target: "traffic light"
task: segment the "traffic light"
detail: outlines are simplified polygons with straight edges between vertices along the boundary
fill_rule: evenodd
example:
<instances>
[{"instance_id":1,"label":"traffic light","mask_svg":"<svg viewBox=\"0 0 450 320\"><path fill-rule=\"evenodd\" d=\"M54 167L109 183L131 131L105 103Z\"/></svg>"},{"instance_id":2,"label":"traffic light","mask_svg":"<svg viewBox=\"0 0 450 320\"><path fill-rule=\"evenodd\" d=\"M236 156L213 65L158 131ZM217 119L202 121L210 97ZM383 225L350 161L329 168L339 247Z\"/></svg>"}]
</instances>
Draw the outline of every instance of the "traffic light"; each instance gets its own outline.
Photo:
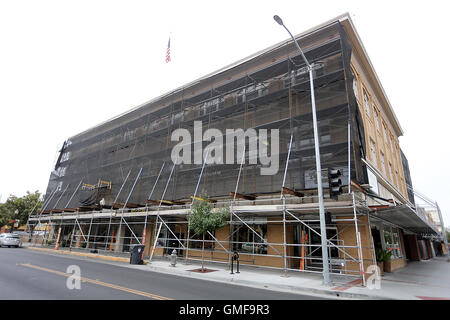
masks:
<instances>
[{"instance_id":1,"label":"traffic light","mask_svg":"<svg viewBox=\"0 0 450 320\"><path fill-rule=\"evenodd\" d=\"M342 193L342 182L340 178L342 174L340 170L334 169L332 168L328 168L328 176L329 188L330 198L332 198L336 197L340 194Z\"/></svg>"}]
</instances>

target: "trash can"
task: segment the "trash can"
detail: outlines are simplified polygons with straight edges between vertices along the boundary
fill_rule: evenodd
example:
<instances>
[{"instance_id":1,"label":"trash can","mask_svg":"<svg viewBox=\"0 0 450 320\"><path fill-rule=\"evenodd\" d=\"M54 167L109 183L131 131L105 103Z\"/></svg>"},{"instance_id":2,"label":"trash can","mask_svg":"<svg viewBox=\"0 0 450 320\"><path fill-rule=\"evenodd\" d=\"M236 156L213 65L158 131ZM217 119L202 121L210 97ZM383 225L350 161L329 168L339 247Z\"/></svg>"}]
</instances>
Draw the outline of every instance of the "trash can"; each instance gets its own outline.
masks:
<instances>
[{"instance_id":1,"label":"trash can","mask_svg":"<svg viewBox=\"0 0 450 320\"><path fill-rule=\"evenodd\" d=\"M130 264L143 264L142 256L145 245L141 245L137 244L135 245L131 245L130 248Z\"/></svg>"}]
</instances>

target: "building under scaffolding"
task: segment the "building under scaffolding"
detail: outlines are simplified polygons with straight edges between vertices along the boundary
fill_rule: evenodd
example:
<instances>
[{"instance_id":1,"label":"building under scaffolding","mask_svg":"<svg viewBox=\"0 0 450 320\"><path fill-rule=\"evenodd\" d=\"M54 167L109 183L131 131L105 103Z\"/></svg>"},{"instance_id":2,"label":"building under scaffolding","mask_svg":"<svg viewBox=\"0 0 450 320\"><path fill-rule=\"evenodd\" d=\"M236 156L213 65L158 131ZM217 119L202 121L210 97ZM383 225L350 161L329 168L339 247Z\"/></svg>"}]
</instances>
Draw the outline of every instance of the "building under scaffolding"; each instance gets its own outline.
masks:
<instances>
[{"instance_id":1,"label":"building under scaffolding","mask_svg":"<svg viewBox=\"0 0 450 320\"><path fill-rule=\"evenodd\" d=\"M66 140L50 178L42 211L33 213L28 220L28 227L45 226L46 232L30 240L37 245L119 254L128 251L133 244L145 244L144 255L148 260L166 256L176 249L179 256L187 260L200 260L203 242L207 261L230 264L232 252L239 251L242 264L279 269L283 271L322 272L322 255L308 71L293 42L289 39L144 104L128 112ZM334 276L356 276L365 281L364 276L369 266L376 265L375 248L386 248L394 252L393 268L403 266L413 248L404 241L409 234L419 241L441 241L442 232L421 214L415 204L406 158L398 147L398 137L403 133L348 15L344 15L296 36L308 60L314 64L314 80L325 196L327 243L330 270ZM279 158L278 173L271 175L260 175L266 165L255 160L250 138L246 140L243 151L234 146L234 138L226 140L227 148L223 158L233 158L235 164L225 164L215 155L215 162L208 161L208 153L200 153L200 160L190 163L174 163L171 159L172 149L178 142L170 139L175 129L184 129L194 137L192 144L204 148L210 143L197 129L200 123L203 130L214 128L224 132L231 129L244 131L279 129L279 152L270 156ZM215 208L229 207L230 214L227 226L207 235L205 240L190 230L187 218L194 201L210 201ZM327 169L340 169L343 193L334 198L328 193ZM370 122L366 111L369 91L371 100L379 104ZM386 142L372 133L369 123L385 130ZM264 139L259 138L258 144L271 145L270 134ZM205 190L208 200L198 197ZM374 158L380 151L383 159Z\"/></svg>"}]
</instances>

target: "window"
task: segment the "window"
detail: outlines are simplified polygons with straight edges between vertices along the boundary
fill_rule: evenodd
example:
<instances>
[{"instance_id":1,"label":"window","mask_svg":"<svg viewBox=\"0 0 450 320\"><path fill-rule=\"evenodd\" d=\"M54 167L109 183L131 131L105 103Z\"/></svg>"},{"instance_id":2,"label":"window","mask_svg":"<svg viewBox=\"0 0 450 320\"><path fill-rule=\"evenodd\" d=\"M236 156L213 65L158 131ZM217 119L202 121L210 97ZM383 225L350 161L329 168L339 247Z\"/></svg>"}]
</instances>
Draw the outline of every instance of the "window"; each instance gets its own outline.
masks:
<instances>
[{"instance_id":1,"label":"window","mask_svg":"<svg viewBox=\"0 0 450 320\"><path fill-rule=\"evenodd\" d=\"M253 230L259 234L257 235L245 225L234 225L233 236L233 251L237 251L241 253L267 254L267 244L263 243L267 241L267 224L263 223L264 224L249 224ZM264 241L261 239L263 237Z\"/></svg>"},{"instance_id":2,"label":"window","mask_svg":"<svg viewBox=\"0 0 450 320\"><path fill-rule=\"evenodd\" d=\"M397 169L396 172L396 182L398 187L400 184L400 180L399 175Z\"/></svg>"},{"instance_id":3,"label":"window","mask_svg":"<svg viewBox=\"0 0 450 320\"><path fill-rule=\"evenodd\" d=\"M387 129L385 123L383 123L383 127L384 131L383 129L384 133L384 137L386 145L388 145L388 134Z\"/></svg>"},{"instance_id":4,"label":"window","mask_svg":"<svg viewBox=\"0 0 450 320\"><path fill-rule=\"evenodd\" d=\"M126 131L123 136L123 141L128 141L134 139L135 135L135 130L137 129L132 130L130 129Z\"/></svg>"},{"instance_id":5,"label":"window","mask_svg":"<svg viewBox=\"0 0 450 320\"><path fill-rule=\"evenodd\" d=\"M391 150L393 156L394 154L394 146L393 148L394 142L392 134L390 137L391 141Z\"/></svg>"},{"instance_id":6,"label":"window","mask_svg":"<svg viewBox=\"0 0 450 320\"><path fill-rule=\"evenodd\" d=\"M380 127L379 122L378 113L375 107L374 108L374 116L377 130L380 131Z\"/></svg>"},{"instance_id":7,"label":"window","mask_svg":"<svg viewBox=\"0 0 450 320\"><path fill-rule=\"evenodd\" d=\"M59 167L57 170L57 174L60 178L61 177L65 176L67 167Z\"/></svg>"},{"instance_id":8,"label":"window","mask_svg":"<svg viewBox=\"0 0 450 320\"><path fill-rule=\"evenodd\" d=\"M364 90L363 96L364 104L366 111L367 115L370 117L371 115L369 102L369 98L366 92Z\"/></svg>"},{"instance_id":9,"label":"window","mask_svg":"<svg viewBox=\"0 0 450 320\"><path fill-rule=\"evenodd\" d=\"M381 169L384 174L385 172L385 159L384 154L381 150L380 152L380 153Z\"/></svg>"},{"instance_id":10,"label":"window","mask_svg":"<svg viewBox=\"0 0 450 320\"><path fill-rule=\"evenodd\" d=\"M391 162L387 163L389 164L389 172L391 181L394 182L394 179L392 166Z\"/></svg>"},{"instance_id":11,"label":"window","mask_svg":"<svg viewBox=\"0 0 450 320\"><path fill-rule=\"evenodd\" d=\"M61 162L62 162L66 161L70 159L70 156L71 152L69 151L64 153L63 153L61 157Z\"/></svg>"},{"instance_id":12,"label":"window","mask_svg":"<svg viewBox=\"0 0 450 320\"><path fill-rule=\"evenodd\" d=\"M395 259L401 258L404 256L403 255L400 244L400 240L399 235L397 229L390 227L386 227L383 231L386 249L392 252L392 258Z\"/></svg>"},{"instance_id":13,"label":"window","mask_svg":"<svg viewBox=\"0 0 450 320\"><path fill-rule=\"evenodd\" d=\"M353 75L353 88L354 94L357 100L358 99L359 101L359 94L358 85L358 81L356 77L352 71Z\"/></svg>"},{"instance_id":14,"label":"window","mask_svg":"<svg viewBox=\"0 0 450 320\"><path fill-rule=\"evenodd\" d=\"M376 164L377 162L376 150L375 146L375 142L370 138L370 149L372 161Z\"/></svg>"}]
</instances>

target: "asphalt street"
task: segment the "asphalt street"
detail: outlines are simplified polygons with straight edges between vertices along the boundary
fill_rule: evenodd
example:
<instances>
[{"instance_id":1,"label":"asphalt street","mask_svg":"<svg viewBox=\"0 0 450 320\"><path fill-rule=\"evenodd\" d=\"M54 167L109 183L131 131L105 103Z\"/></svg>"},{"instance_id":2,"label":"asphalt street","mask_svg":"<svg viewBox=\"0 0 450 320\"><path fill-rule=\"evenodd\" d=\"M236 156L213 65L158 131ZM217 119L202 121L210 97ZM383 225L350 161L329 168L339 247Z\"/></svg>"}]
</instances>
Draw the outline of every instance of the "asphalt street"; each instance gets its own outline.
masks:
<instances>
[{"instance_id":1,"label":"asphalt street","mask_svg":"<svg viewBox=\"0 0 450 320\"><path fill-rule=\"evenodd\" d=\"M123 300L149 299L164 300L262 300L303 300L318 299L317 297L234 285L171 275L149 271L138 270L115 264L90 259L61 256L29 250L24 248L0 248L0 299L23 299L66 300L89 299L112 300L116 299ZM73 288L74 281L72 277L72 271L68 270L69 265L79 267L81 279L80 289ZM69 278L69 287L66 285Z\"/></svg>"}]
</instances>

